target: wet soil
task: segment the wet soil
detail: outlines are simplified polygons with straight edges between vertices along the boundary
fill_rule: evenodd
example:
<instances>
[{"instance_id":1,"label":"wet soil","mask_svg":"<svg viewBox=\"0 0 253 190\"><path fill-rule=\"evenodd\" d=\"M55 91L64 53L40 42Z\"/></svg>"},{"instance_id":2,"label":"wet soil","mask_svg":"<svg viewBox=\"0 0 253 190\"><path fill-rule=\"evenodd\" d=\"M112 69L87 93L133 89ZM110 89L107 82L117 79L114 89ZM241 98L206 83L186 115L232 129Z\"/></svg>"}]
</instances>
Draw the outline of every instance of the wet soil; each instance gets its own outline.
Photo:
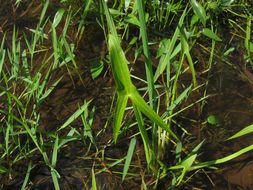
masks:
<instances>
[{"instance_id":1,"label":"wet soil","mask_svg":"<svg viewBox=\"0 0 253 190\"><path fill-rule=\"evenodd\" d=\"M84 100L92 100L91 106L96 108L92 129L94 134L97 138L99 154L105 154L105 159L101 160L95 148L89 148L88 143L78 142L70 143L61 152L58 157L57 170L61 176L61 189L89 189L91 185L91 168L95 166L96 170L105 170L96 176L99 189L140 189L141 177L131 177L123 183L121 181L121 175L117 175L117 171L122 171L122 167L118 170L109 166L114 160L122 158L126 154L128 146L129 139L124 137L117 145L111 144L111 137L112 131L111 127L113 98L114 94L114 83L107 65L102 74L95 80L91 79L90 68L91 62L99 58L104 47L104 40L103 31L98 28L94 28L92 33L83 38L76 52L77 61L79 69L79 75L74 76L66 75L67 71L63 70L58 72L55 77L64 75L62 80L40 109L41 119L40 130L53 131L58 127L82 104ZM224 142L224 140L247 125L253 123L253 91L252 84L244 78L248 76L246 72L239 68L238 70L221 62L216 61L216 63L212 69L208 89L208 93L216 95L209 99L204 108L202 119L209 115L215 115L220 119L221 123L216 126L206 124L197 126L200 131L199 140L206 139L205 147L203 149L203 160L210 160L222 157L253 143L252 134L230 142ZM219 170L212 170L200 171L186 183L181 189L252 189L253 183L253 162L252 164L253 153L248 153L234 160L230 163L222 165ZM0 20L2 24L0 27L4 32L11 31L14 22L18 25L31 27L35 26L41 9L38 3L36 10L32 13L23 11L22 17L4 16L7 10L13 12L12 8L4 2L9 9L0 9ZM32 170L31 180L32 182L31 189L53 189L53 185L49 169L45 166L39 156L33 159L37 164ZM27 163L22 162L15 166L16 173L12 179L4 177L1 181L3 185L4 189L18 189L22 184L26 169ZM136 152L133 161L136 167L133 172L146 174L144 157L143 146L138 140ZM83 128L81 120L78 120L71 126L77 129ZM135 68L135 72L139 76L143 75L143 68ZM148 184L152 177L147 175L144 178ZM242 62L240 56L233 62ZM184 79L180 80L190 81L190 75ZM7 42L12 38L9 34ZM198 119L199 115L192 116ZM7 47L11 45L7 43ZM130 131L129 134L134 133Z\"/></svg>"},{"instance_id":2,"label":"wet soil","mask_svg":"<svg viewBox=\"0 0 253 190\"><path fill-rule=\"evenodd\" d=\"M208 161L224 157L233 153L253 143L252 139L253 135L247 135L231 141L224 141L228 138L245 127L253 123L252 113L253 115L253 91L251 79L252 75L249 67L245 73L244 68L238 67L238 63L242 62L242 57L238 56L231 61L232 65L222 62L216 61L211 71L208 88L208 94L213 94L214 96L208 99L202 114L206 118L210 115L215 115L221 123L214 125L204 123L201 127L201 140L205 139L205 144L203 150L202 159ZM210 170L200 171L189 183L189 189L193 188L191 183L195 183L194 187L199 187L196 189L228 189L232 190L237 189L252 189L253 183L252 175L253 175L252 165L253 153L249 152L225 164L219 165L217 170ZM194 182L199 180L199 184ZM206 180L206 183L201 183Z\"/></svg>"}]
</instances>

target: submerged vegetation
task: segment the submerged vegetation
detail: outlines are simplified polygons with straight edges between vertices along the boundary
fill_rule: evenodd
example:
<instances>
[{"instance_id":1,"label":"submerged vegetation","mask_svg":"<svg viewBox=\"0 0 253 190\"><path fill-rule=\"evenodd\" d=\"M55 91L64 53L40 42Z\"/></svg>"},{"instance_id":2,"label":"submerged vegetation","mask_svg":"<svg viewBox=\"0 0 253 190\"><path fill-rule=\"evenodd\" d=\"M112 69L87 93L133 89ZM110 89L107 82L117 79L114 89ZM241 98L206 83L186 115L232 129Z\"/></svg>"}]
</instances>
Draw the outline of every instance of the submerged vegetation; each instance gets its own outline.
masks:
<instances>
[{"instance_id":1,"label":"submerged vegetation","mask_svg":"<svg viewBox=\"0 0 253 190\"><path fill-rule=\"evenodd\" d=\"M253 81L253 39L252 35L253 7L251 0L177 0L127 0L123 1L111 0L107 1L101 0L11 0L1 1L0 14L0 164L0 189L161 189L246 189L252 187L251 159L253 146L251 138L253 127L252 87ZM234 168L241 177L240 180L231 170Z\"/></svg>"}]
</instances>

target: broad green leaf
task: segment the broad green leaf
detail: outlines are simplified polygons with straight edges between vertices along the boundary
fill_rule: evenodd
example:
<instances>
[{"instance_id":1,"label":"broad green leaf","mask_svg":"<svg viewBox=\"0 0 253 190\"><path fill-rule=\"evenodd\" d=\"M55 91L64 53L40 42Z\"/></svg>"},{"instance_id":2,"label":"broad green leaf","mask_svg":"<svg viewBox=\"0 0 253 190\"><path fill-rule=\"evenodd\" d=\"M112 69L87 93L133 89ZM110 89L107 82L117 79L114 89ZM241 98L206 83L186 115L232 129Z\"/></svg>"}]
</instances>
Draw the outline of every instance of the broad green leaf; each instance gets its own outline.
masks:
<instances>
[{"instance_id":1,"label":"broad green leaf","mask_svg":"<svg viewBox=\"0 0 253 190\"><path fill-rule=\"evenodd\" d=\"M205 10L201 5L201 4L196 1L196 0L192 0L190 1L193 8L194 12L199 18L203 25L207 24L206 23L207 17Z\"/></svg>"},{"instance_id":2,"label":"broad green leaf","mask_svg":"<svg viewBox=\"0 0 253 190\"><path fill-rule=\"evenodd\" d=\"M133 155L135 148L136 142L136 138L132 138L129 146L127 154L126 159L124 166L122 178L122 180L123 182L128 172L129 168Z\"/></svg>"},{"instance_id":3,"label":"broad green leaf","mask_svg":"<svg viewBox=\"0 0 253 190\"><path fill-rule=\"evenodd\" d=\"M135 15L131 14L129 14L124 20L125 22L130 23L139 27L140 27L140 23L138 19Z\"/></svg>"},{"instance_id":4,"label":"broad green leaf","mask_svg":"<svg viewBox=\"0 0 253 190\"><path fill-rule=\"evenodd\" d=\"M191 23L190 26L194 26L199 20L199 17L195 14L194 14L191 19Z\"/></svg>"},{"instance_id":5,"label":"broad green leaf","mask_svg":"<svg viewBox=\"0 0 253 190\"><path fill-rule=\"evenodd\" d=\"M172 59L177 55L180 53L181 49L181 43L177 43L179 44L174 48L174 50L171 55L171 59Z\"/></svg>"},{"instance_id":6,"label":"broad green leaf","mask_svg":"<svg viewBox=\"0 0 253 190\"><path fill-rule=\"evenodd\" d=\"M40 28L43 21L45 17L49 4L49 0L45 0L47 1L44 1L43 6L44 4L43 9L40 15L39 23L37 27L38 28Z\"/></svg>"},{"instance_id":7,"label":"broad green leaf","mask_svg":"<svg viewBox=\"0 0 253 190\"><path fill-rule=\"evenodd\" d=\"M174 138L178 141L177 136L171 131L170 127L163 122L163 121L157 114L144 100L139 94L137 90L133 84L130 77L130 73L128 67L128 62L122 49L120 45L120 41L118 37L117 32L111 17L108 11L106 3L102 0L104 8L109 29L108 43L111 65L113 76L115 81L118 98L115 115L114 122L114 139L116 143L118 137L124 113L128 98L130 98L134 106L135 106L150 119L155 123L168 132Z\"/></svg>"},{"instance_id":8,"label":"broad green leaf","mask_svg":"<svg viewBox=\"0 0 253 190\"><path fill-rule=\"evenodd\" d=\"M93 138L92 128L93 122L95 111L95 107L94 107L90 110L92 111L87 110L81 115L83 126L83 132L82 137L83 135L84 139L89 138L89 139L92 143L92 144L96 146L96 142L94 136Z\"/></svg>"},{"instance_id":9,"label":"broad green leaf","mask_svg":"<svg viewBox=\"0 0 253 190\"><path fill-rule=\"evenodd\" d=\"M144 1L142 0L138 0L137 3L137 10L140 23L140 34L142 41L143 50L145 65L146 77L148 84L148 91L149 103L152 108L154 107L153 102L155 98L154 89L154 76L153 72L152 61L148 44L149 43L148 38L146 22L147 20L145 20L145 16L148 16L148 14L145 15ZM154 129L156 128L154 125ZM146 18L148 19L148 17Z\"/></svg>"},{"instance_id":10,"label":"broad green leaf","mask_svg":"<svg viewBox=\"0 0 253 190\"><path fill-rule=\"evenodd\" d=\"M251 42L249 42L249 50L252 54L253 52L253 43Z\"/></svg>"},{"instance_id":11,"label":"broad green leaf","mask_svg":"<svg viewBox=\"0 0 253 190\"><path fill-rule=\"evenodd\" d=\"M43 31L37 30L36 30L29 28L28 30L33 33L38 37L42 38L43 39L48 39L48 35L47 34L42 32ZM30 48L31 48L29 44L28 47L30 47L29 50L31 52ZM27 41L26 43L28 44L30 42Z\"/></svg>"},{"instance_id":12,"label":"broad green leaf","mask_svg":"<svg viewBox=\"0 0 253 190\"><path fill-rule=\"evenodd\" d=\"M72 137L70 136L64 137L64 138L59 140L59 143L58 148L60 148L64 145L70 142L74 141L81 140L81 136L78 136L76 135Z\"/></svg>"},{"instance_id":13,"label":"broad green leaf","mask_svg":"<svg viewBox=\"0 0 253 190\"><path fill-rule=\"evenodd\" d=\"M175 154L176 160L177 162L181 163L181 154L183 149L182 144L181 142L178 142L176 146Z\"/></svg>"},{"instance_id":14,"label":"broad green leaf","mask_svg":"<svg viewBox=\"0 0 253 190\"><path fill-rule=\"evenodd\" d=\"M128 61L126 60L125 55L120 45L118 38L113 35L109 35L108 43L109 47L109 49L111 64L112 69L114 78L115 79L116 87L118 91L126 91L126 93L129 93L134 86L133 85L131 81L130 74L128 67Z\"/></svg>"},{"instance_id":15,"label":"broad green leaf","mask_svg":"<svg viewBox=\"0 0 253 190\"><path fill-rule=\"evenodd\" d=\"M67 59L68 57L70 61L71 60L75 68L77 68L77 65L74 58L75 58L75 56L73 52L73 48L71 46L66 40L65 38L62 38L63 43L65 48L67 52ZM65 62L66 63L69 61Z\"/></svg>"},{"instance_id":16,"label":"broad green leaf","mask_svg":"<svg viewBox=\"0 0 253 190\"><path fill-rule=\"evenodd\" d=\"M217 36L213 31L207 28L204 28L202 31L203 34L208 37L216 41L222 41L222 39Z\"/></svg>"},{"instance_id":17,"label":"broad green leaf","mask_svg":"<svg viewBox=\"0 0 253 190\"><path fill-rule=\"evenodd\" d=\"M158 58L166 54L168 47L169 47L170 39L164 39L160 41L159 48L157 49L157 53L156 57Z\"/></svg>"},{"instance_id":18,"label":"broad green leaf","mask_svg":"<svg viewBox=\"0 0 253 190\"><path fill-rule=\"evenodd\" d=\"M228 140L234 139L248 134L253 132L253 124L252 124L248 126L238 132L234 135L227 139Z\"/></svg>"},{"instance_id":19,"label":"broad green leaf","mask_svg":"<svg viewBox=\"0 0 253 190\"><path fill-rule=\"evenodd\" d=\"M109 11L111 15L120 16L118 15L123 15L123 13L116 9L109 8Z\"/></svg>"}]
</instances>

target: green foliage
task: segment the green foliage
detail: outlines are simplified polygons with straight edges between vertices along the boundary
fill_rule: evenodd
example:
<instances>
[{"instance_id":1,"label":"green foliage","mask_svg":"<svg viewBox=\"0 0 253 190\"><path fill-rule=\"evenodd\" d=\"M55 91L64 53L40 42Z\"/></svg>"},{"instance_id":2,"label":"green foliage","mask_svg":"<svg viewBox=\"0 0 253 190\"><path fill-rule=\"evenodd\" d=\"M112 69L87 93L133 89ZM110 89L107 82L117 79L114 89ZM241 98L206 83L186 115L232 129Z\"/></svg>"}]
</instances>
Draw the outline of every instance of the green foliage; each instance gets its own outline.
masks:
<instances>
[{"instance_id":1,"label":"green foliage","mask_svg":"<svg viewBox=\"0 0 253 190\"><path fill-rule=\"evenodd\" d=\"M129 145L129 148L127 153L126 160L124 166L122 178L122 180L123 182L128 172L132 158L134 153L136 142L136 138L132 138L134 139L131 139L131 141Z\"/></svg>"},{"instance_id":2,"label":"green foliage","mask_svg":"<svg viewBox=\"0 0 253 190\"><path fill-rule=\"evenodd\" d=\"M241 137L242 136L249 134L253 132L253 124L250 125L244 128L226 140L229 140Z\"/></svg>"},{"instance_id":3,"label":"green foliage","mask_svg":"<svg viewBox=\"0 0 253 190\"><path fill-rule=\"evenodd\" d=\"M0 116L1 127L0 135L4 140L0 145L0 174L11 179L16 172L15 167L19 162L28 164L21 189L31 188L31 172L37 165L33 158L38 157L50 171L52 181L55 189L60 189L62 178L57 170L61 151L74 141L81 142L86 151L80 159L93 161L92 165L87 169L90 173L91 189L99 189L98 173L106 172L112 175L120 175L125 184L130 179L138 176L143 189L156 189L162 177L169 184L168 189L181 188L187 181L188 172L211 167L228 162L252 150L253 144L215 160L201 161L198 157L206 147L204 141L196 143L192 137L192 124L200 133L208 127L213 130L212 125L221 126L221 121L216 115L209 115L205 120L201 117L210 98L215 95L209 93L213 86L210 79L215 72L214 62L225 63L237 69L238 64L228 62L234 55L243 57L238 59L242 61L246 69L253 67L252 58L253 47L252 38L252 8L249 1L219 0L192 0L188 2L171 0L137 1L126 0L122 1L61 0L56 9L53 2L47 0L42 2L41 12L35 28L15 26L7 22L7 34L2 31L6 27L4 22L0 27L1 42L0 47ZM98 135L107 135L110 118L97 118L95 110L96 100L85 101L53 131L45 131L41 126L41 110L53 92L58 87L65 75L60 76L58 72L66 71L72 80L72 73L78 70L79 51L80 43L88 47L91 42L87 40L89 27L96 25L104 31L108 50L102 50L104 55L98 56L91 60L84 59L82 65L89 61L91 66L90 73L93 80L102 80L98 76L104 71L104 77L112 71L116 89L116 98L111 106L109 115L113 114L113 133L111 138ZM127 150L122 158L108 158L106 152L108 147L123 140L122 135L127 135L131 140ZM240 138L253 132L253 126L249 125L225 140ZM20 10L31 2L19 0L15 0L4 4L13 3L13 9ZM138 151L144 151L146 162L136 152L138 146ZM77 126L73 123L80 118L81 126ZM104 127L96 120L106 120ZM195 115L197 119L188 118L188 115ZM142 76L136 76L140 67ZM233 44L235 37L240 43ZM134 155L138 156L138 167ZM180 117L189 122L181 122ZM133 113L137 121L132 120ZM206 138L199 134L198 138ZM105 65L109 62L109 68ZM137 126L137 130L131 128ZM228 29L228 34L224 33Z\"/></svg>"}]
</instances>

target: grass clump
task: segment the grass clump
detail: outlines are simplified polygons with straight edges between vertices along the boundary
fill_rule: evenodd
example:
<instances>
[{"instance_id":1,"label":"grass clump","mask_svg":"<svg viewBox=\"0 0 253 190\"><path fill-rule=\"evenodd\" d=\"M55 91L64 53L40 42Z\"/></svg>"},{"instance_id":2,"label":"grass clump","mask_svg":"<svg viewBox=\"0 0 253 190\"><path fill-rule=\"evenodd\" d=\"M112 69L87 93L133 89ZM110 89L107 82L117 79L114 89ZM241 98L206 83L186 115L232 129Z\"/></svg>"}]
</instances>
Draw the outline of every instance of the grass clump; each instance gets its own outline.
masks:
<instances>
[{"instance_id":1,"label":"grass clump","mask_svg":"<svg viewBox=\"0 0 253 190\"><path fill-rule=\"evenodd\" d=\"M162 189L195 188L195 180L199 180L197 173L214 172L209 168L220 167L243 154L252 152L252 145L240 146L239 150L232 149L219 157L204 156L214 144L206 134L219 128L225 129L224 136L214 140L226 147L226 143L238 138L243 138L252 132L252 120L234 128L225 128L230 109L224 117L219 109L211 110L212 104L219 104L217 97L222 97L225 93L226 75L246 85L252 84L252 9L250 1L235 1L231 0L209 1L192 0L188 2L168 0L156 1L79 1L37 2L36 18L33 24L20 24L25 15L29 14L32 4L17 0L2 5L7 7L11 5L20 11L24 9L21 17L13 20L0 14L2 23L7 23L0 27L1 38L0 49L0 162L1 188L34 189L41 185L53 189L86 189L121 188L125 185L140 189ZM251 101L236 89L228 87L231 94L238 94L246 100ZM17 173L19 165L25 166L21 170L22 176ZM203 181L201 185L207 189L215 186L207 185ZM35 178L43 173L48 173L39 180ZM105 99L106 94L110 96L110 102ZM17 182L13 182L13 178L22 178ZM220 70L226 70L225 74L219 74ZM61 114L66 110L72 110L66 114Z\"/></svg>"}]
</instances>

